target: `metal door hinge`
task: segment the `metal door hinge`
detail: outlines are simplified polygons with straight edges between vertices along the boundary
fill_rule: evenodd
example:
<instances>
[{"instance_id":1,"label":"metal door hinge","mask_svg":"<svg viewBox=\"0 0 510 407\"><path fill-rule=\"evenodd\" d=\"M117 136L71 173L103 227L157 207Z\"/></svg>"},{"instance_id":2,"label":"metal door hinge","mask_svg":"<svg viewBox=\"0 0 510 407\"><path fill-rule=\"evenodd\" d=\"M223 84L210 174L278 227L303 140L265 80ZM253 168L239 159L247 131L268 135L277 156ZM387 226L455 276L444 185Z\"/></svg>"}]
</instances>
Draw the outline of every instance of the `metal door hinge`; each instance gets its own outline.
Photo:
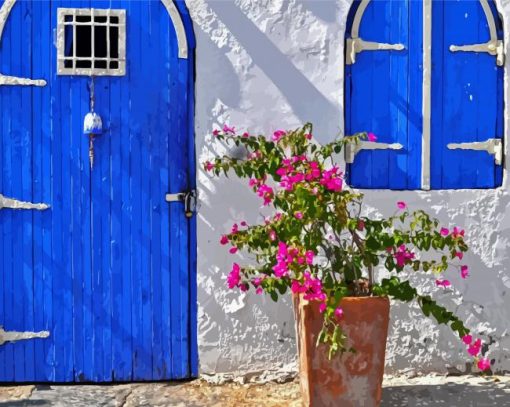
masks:
<instances>
[{"instance_id":1,"label":"metal door hinge","mask_svg":"<svg viewBox=\"0 0 510 407\"><path fill-rule=\"evenodd\" d=\"M13 209L37 210L47 210L50 206L46 204L40 203L34 203L26 202L6 197L0 194L0 210L4 208Z\"/></svg>"},{"instance_id":2,"label":"metal door hinge","mask_svg":"<svg viewBox=\"0 0 510 407\"><path fill-rule=\"evenodd\" d=\"M386 143L370 142L364 141L360 141L356 143L347 143L345 146L345 159L346 163L351 164L354 162L355 157L360 151L365 150L400 150L404 147L399 143L392 143L390 144Z\"/></svg>"},{"instance_id":3,"label":"metal door hinge","mask_svg":"<svg viewBox=\"0 0 510 407\"><path fill-rule=\"evenodd\" d=\"M353 65L356 61L356 55L363 51L393 50L398 51L404 50L405 46L399 43L397 44L393 44L381 43L377 42L365 41L360 38L348 38L346 41L346 59L345 63L348 65Z\"/></svg>"},{"instance_id":4,"label":"metal door hinge","mask_svg":"<svg viewBox=\"0 0 510 407\"><path fill-rule=\"evenodd\" d=\"M502 165L503 157L503 150L502 139L489 139L483 142L477 142L455 143L449 143L447 146L448 149L453 150L459 149L462 150L468 150L485 151L494 156L495 164L498 165Z\"/></svg>"},{"instance_id":5,"label":"metal door hinge","mask_svg":"<svg viewBox=\"0 0 510 407\"><path fill-rule=\"evenodd\" d=\"M22 340L26 340L38 338L48 338L50 335L49 331L32 332L30 331L21 332L13 331L5 331L1 325L0 328L0 346L8 342L14 342Z\"/></svg>"},{"instance_id":6,"label":"metal door hinge","mask_svg":"<svg viewBox=\"0 0 510 407\"><path fill-rule=\"evenodd\" d=\"M184 209L186 217L191 218L197 210L197 203L198 199L196 190L190 190L192 191L170 194L166 194L165 198L167 202L184 202Z\"/></svg>"},{"instance_id":7,"label":"metal door hinge","mask_svg":"<svg viewBox=\"0 0 510 407\"><path fill-rule=\"evenodd\" d=\"M449 48L451 52L476 52L487 53L491 55L496 56L496 62L498 66L504 66L504 48L503 41L498 40L496 41L490 41L486 43L475 44L465 45L451 45Z\"/></svg>"}]
</instances>

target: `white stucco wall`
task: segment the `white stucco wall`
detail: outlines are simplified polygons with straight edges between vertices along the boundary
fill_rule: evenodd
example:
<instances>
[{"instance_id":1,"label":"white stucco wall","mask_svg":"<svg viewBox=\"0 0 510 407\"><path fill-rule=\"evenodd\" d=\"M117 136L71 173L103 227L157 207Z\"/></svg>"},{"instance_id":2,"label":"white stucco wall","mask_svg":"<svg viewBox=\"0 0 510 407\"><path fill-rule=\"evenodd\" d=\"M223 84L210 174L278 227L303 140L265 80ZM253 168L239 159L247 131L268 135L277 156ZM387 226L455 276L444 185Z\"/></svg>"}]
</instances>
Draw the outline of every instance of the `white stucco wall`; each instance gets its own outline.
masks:
<instances>
[{"instance_id":1,"label":"white stucco wall","mask_svg":"<svg viewBox=\"0 0 510 407\"><path fill-rule=\"evenodd\" d=\"M212 127L228 123L253 133L296 127L308 120L315 124L314 135L322 142L328 142L343 132L343 39L346 16L351 2L344 0L187 0L197 37L196 118L196 142L198 159L202 161L225 151L209 137ZM218 242L219 236L237 222L245 220L252 224L260 219L260 202L245 185L235 179L212 179L199 168L198 177L201 206L198 216L198 251L199 351L201 371L209 374L231 372L237 374L265 370L279 370L296 359L292 311L289 300L275 304L269 299L227 291L225 277L233 260L244 261L237 255L232 257ZM468 326L491 343L489 357L496 359L497 370L510 370L510 337L508 331L510 322L510 255L510 183L505 173L504 186L498 190L414 192L366 191L367 212L392 214L397 200L406 200L411 208L428 208L447 225L465 227L472 252L465 258L470 267L472 276L466 282L449 275L455 287L455 296L437 295L438 299L465 319ZM416 306L392 304L391 329L387 351L387 373L409 369L444 372L449 365L464 371L469 360L463 346L447 328L438 326L421 315ZM416 282L423 291L432 286L430 277L423 277ZM506 24L510 11L510 5L507 0L502 8ZM505 128L510 128L507 118Z\"/></svg>"}]
</instances>

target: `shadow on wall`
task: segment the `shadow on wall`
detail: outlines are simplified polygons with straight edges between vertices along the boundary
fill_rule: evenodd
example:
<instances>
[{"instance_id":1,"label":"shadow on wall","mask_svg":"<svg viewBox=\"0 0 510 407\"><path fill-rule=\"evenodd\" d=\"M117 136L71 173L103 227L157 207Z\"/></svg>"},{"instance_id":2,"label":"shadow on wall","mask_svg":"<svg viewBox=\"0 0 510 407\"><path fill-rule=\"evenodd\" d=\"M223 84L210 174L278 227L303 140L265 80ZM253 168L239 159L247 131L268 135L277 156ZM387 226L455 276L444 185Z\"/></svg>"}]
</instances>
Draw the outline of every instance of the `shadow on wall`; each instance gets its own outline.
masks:
<instances>
[{"instance_id":1,"label":"shadow on wall","mask_svg":"<svg viewBox=\"0 0 510 407\"><path fill-rule=\"evenodd\" d=\"M244 14L234 2L226 1L208 2L211 9L227 27L256 64L282 93L294 112L303 123L310 121L315 122L315 134L338 135L340 115L338 107L332 103L311 83L307 77L297 69L294 65L252 21ZM320 8L317 4L314 9ZM329 6L329 2L323 3ZM317 120L319 114L321 120Z\"/></svg>"},{"instance_id":2,"label":"shadow on wall","mask_svg":"<svg viewBox=\"0 0 510 407\"><path fill-rule=\"evenodd\" d=\"M510 405L510 392L498 387L492 383L483 383L479 385L467 384L450 383L438 385L392 386L383 388L383 395L381 407L406 407L411 406L418 407L422 406L433 407L458 406L473 407L506 406Z\"/></svg>"}]
</instances>

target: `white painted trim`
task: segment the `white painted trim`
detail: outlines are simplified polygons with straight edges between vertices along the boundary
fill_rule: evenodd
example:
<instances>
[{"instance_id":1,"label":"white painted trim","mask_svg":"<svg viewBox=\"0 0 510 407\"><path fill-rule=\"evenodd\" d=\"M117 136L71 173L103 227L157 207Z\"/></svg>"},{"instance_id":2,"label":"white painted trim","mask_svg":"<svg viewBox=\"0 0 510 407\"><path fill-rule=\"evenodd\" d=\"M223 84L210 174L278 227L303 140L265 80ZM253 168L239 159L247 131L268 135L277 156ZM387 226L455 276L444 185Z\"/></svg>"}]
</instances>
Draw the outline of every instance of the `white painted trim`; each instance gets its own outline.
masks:
<instances>
[{"instance_id":1,"label":"white painted trim","mask_svg":"<svg viewBox=\"0 0 510 407\"><path fill-rule=\"evenodd\" d=\"M182 59L188 59L188 44L184 25L181 17L175 5L172 0L161 0L163 4L167 10L171 18L176 34L178 45L178 57Z\"/></svg>"},{"instance_id":2,"label":"white painted trim","mask_svg":"<svg viewBox=\"0 0 510 407\"><path fill-rule=\"evenodd\" d=\"M46 85L46 81L41 79L37 80L6 75L0 74L0 86L4 86L6 85L13 86L17 85L22 86L37 86L41 87ZM0 9L0 42L1 42L3 31L11 11L17 0L5 0Z\"/></svg>"},{"instance_id":3,"label":"white painted trim","mask_svg":"<svg viewBox=\"0 0 510 407\"><path fill-rule=\"evenodd\" d=\"M431 47L432 41L432 0L423 0L423 72L422 95L422 107L423 111L422 118L423 122L422 139L422 161L421 186L423 190L430 190L430 150L431 128L431 85L432 51Z\"/></svg>"}]
</instances>

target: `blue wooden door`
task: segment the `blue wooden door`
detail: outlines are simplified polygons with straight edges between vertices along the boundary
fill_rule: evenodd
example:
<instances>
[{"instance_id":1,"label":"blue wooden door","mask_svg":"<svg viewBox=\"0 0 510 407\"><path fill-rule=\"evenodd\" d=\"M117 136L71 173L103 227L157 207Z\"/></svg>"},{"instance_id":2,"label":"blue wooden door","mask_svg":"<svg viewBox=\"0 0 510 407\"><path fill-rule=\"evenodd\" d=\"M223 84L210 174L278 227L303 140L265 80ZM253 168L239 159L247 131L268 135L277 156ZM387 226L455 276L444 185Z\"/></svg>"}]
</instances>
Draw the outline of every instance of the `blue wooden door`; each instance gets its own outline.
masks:
<instances>
[{"instance_id":1,"label":"blue wooden door","mask_svg":"<svg viewBox=\"0 0 510 407\"><path fill-rule=\"evenodd\" d=\"M374 132L378 138L376 143L361 143L347 158L348 182L356 188L421 189L492 188L502 184L502 145L503 123L503 61L502 26L494 2L486 0L429 1L431 19L424 19L424 2L403 0L389 1L360 0L353 4L348 20L346 34L345 101L345 133ZM431 33L431 46L424 46L424 35L427 31ZM426 68L424 56L428 53L431 66ZM430 104L430 114L423 115Z\"/></svg>"},{"instance_id":2,"label":"blue wooden door","mask_svg":"<svg viewBox=\"0 0 510 407\"><path fill-rule=\"evenodd\" d=\"M0 346L0 382L100 382L186 378L197 375L195 313L195 220L186 218L182 202L166 203L165 195L195 188L193 125L193 39L190 19L183 1L175 2L177 14L170 18L167 1L60 1L42 2L18 1L10 11L0 43L0 72L4 75L45 80L46 86L0 86L0 106L2 113L0 124L0 189L5 207L0 212L0 323L5 331L47 333L47 338L13 341ZM94 81L95 111L102 116L105 132L94 142L95 160L93 170L89 164L88 139L82 133L83 119L90 105L90 78L85 76L58 76L54 37L59 7L126 9L126 76L97 76ZM48 209L10 209L14 201L48 204ZM181 20L186 36L178 38L175 22Z\"/></svg>"}]
</instances>

